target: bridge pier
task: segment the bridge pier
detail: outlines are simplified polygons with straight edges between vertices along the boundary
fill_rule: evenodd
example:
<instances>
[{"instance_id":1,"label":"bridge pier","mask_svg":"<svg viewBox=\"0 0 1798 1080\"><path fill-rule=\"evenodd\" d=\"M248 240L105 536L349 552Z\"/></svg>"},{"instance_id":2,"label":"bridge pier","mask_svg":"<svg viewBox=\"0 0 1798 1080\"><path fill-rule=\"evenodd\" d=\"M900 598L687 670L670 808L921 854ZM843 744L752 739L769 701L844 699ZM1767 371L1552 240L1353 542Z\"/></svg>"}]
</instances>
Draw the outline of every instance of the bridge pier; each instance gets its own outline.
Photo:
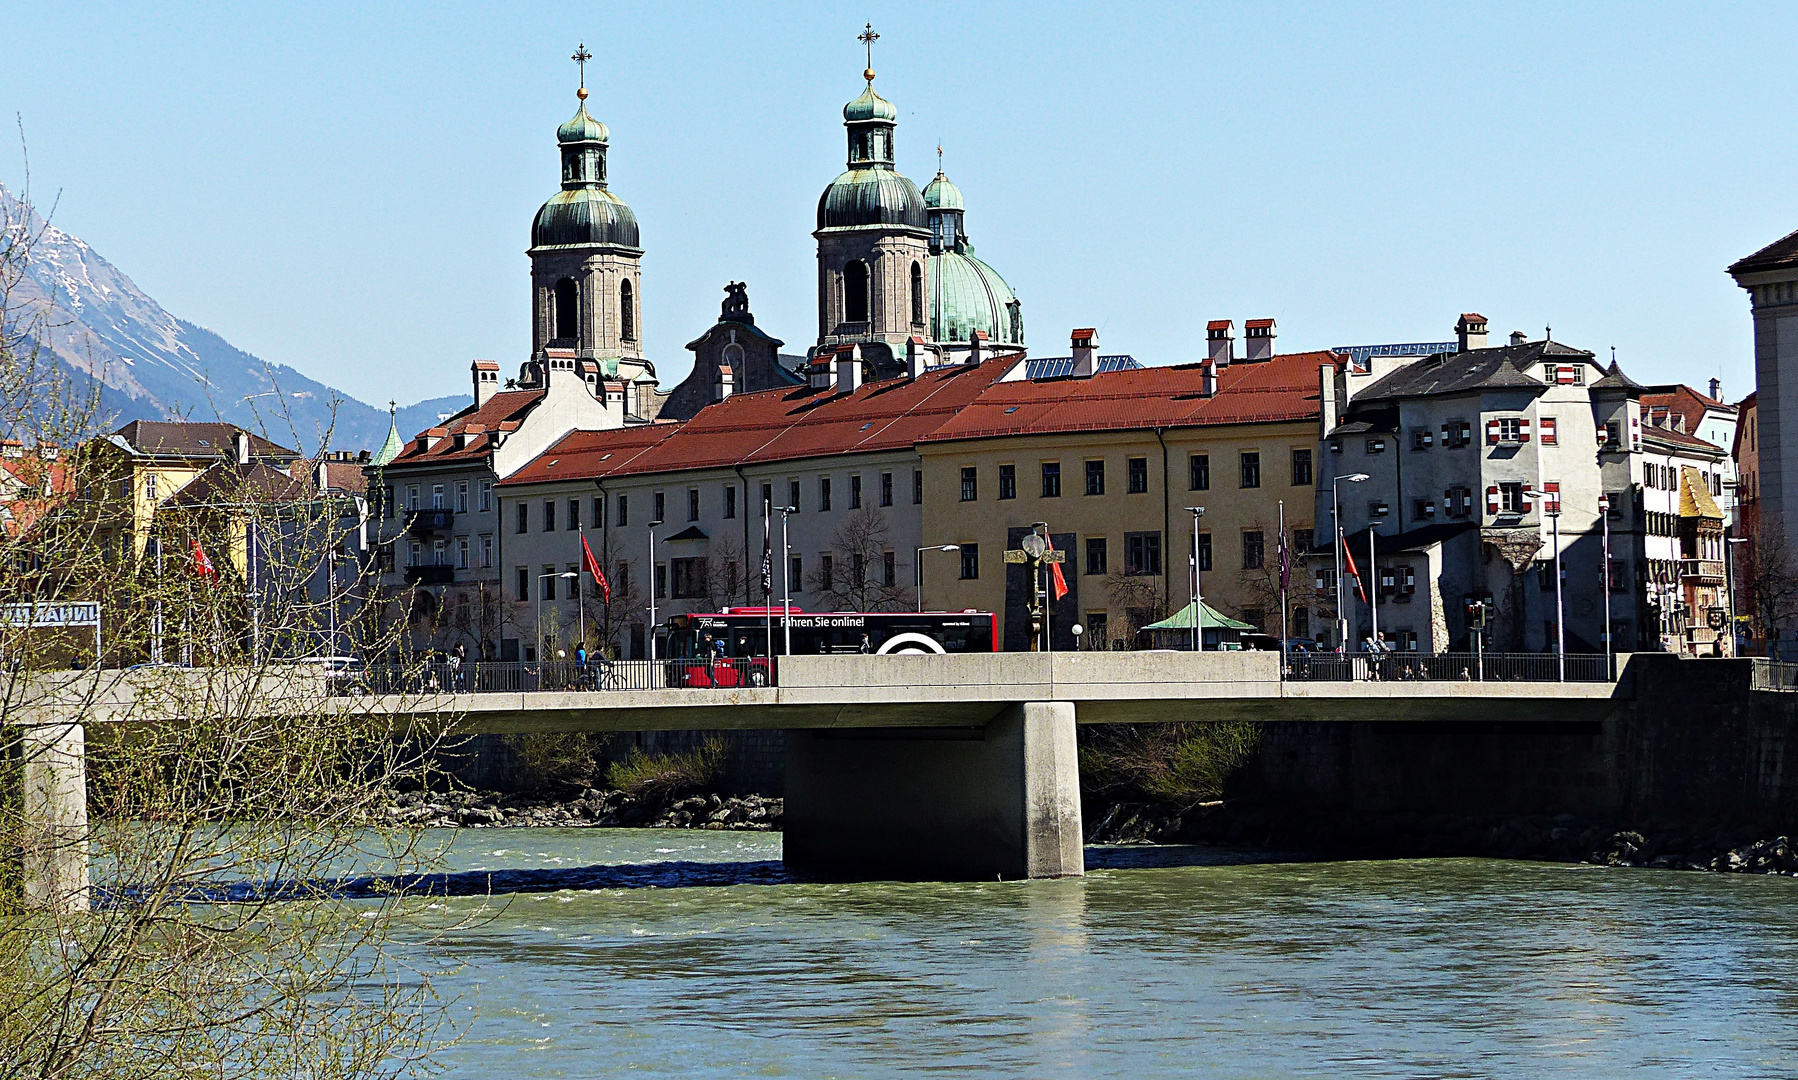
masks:
<instances>
[{"instance_id":1,"label":"bridge pier","mask_svg":"<svg viewBox=\"0 0 1798 1080\"><path fill-rule=\"evenodd\" d=\"M28 907L64 912L86 911L89 907L88 819L84 728L78 722L23 726L21 730L24 835L22 841L23 898Z\"/></svg>"},{"instance_id":2,"label":"bridge pier","mask_svg":"<svg viewBox=\"0 0 1798 1080\"><path fill-rule=\"evenodd\" d=\"M1083 876L1083 836L1073 702L1057 701L1012 704L982 728L795 729L787 731L784 830L784 861L797 872L828 878L982 880Z\"/></svg>"}]
</instances>

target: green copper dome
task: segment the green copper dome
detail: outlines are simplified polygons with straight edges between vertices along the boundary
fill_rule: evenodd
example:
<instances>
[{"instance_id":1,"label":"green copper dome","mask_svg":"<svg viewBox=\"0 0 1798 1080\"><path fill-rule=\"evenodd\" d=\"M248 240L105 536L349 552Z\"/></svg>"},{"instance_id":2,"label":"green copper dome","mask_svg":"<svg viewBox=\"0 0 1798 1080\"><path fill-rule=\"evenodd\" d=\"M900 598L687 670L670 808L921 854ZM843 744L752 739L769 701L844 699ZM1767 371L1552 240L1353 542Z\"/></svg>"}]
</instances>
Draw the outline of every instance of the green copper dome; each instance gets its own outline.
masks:
<instances>
[{"instance_id":1,"label":"green copper dome","mask_svg":"<svg viewBox=\"0 0 1798 1080\"><path fill-rule=\"evenodd\" d=\"M853 169L842 174L826 190L819 201L817 219L819 229L891 225L907 226L922 229L926 227L926 214L923 196L909 178L888 168L867 167Z\"/></svg>"},{"instance_id":2,"label":"green copper dome","mask_svg":"<svg viewBox=\"0 0 1798 1080\"><path fill-rule=\"evenodd\" d=\"M947 250L931 255L929 261L931 301L930 308L931 339L940 342L966 342L974 331L984 331L993 344L1023 344L1021 305L1003 278L992 268L976 257L964 246L957 250Z\"/></svg>"},{"instance_id":3,"label":"green copper dome","mask_svg":"<svg viewBox=\"0 0 1798 1080\"><path fill-rule=\"evenodd\" d=\"M604 143L609 141L609 131L606 125L593 118L587 111L583 100L573 118L559 126L557 133L558 141L563 144L582 142L597 142Z\"/></svg>"},{"instance_id":4,"label":"green copper dome","mask_svg":"<svg viewBox=\"0 0 1798 1080\"><path fill-rule=\"evenodd\" d=\"M962 194L959 188L940 170L924 190L923 195L926 208L933 210L964 210L965 206Z\"/></svg>"},{"instance_id":5,"label":"green copper dome","mask_svg":"<svg viewBox=\"0 0 1798 1080\"><path fill-rule=\"evenodd\" d=\"M862 94L844 107L843 113L845 122L895 121L897 117L897 109L892 103L879 96L873 89L871 80Z\"/></svg>"},{"instance_id":6,"label":"green copper dome","mask_svg":"<svg viewBox=\"0 0 1798 1080\"><path fill-rule=\"evenodd\" d=\"M630 248L640 247L638 222L630 208L603 187L595 185L566 189L551 197L538 212L532 227L532 248L608 245Z\"/></svg>"}]
</instances>

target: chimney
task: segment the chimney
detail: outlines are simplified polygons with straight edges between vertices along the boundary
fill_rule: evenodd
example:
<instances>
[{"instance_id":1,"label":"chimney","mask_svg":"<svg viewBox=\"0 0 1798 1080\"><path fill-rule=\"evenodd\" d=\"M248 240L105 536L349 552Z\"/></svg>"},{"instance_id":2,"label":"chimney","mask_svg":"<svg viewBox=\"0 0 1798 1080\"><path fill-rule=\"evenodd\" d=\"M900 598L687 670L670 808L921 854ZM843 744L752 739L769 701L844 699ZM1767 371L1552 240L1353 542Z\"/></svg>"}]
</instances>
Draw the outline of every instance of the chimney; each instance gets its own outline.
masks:
<instances>
[{"instance_id":1,"label":"chimney","mask_svg":"<svg viewBox=\"0 0 1798 1080\"><path fill-rule=\"evenodd\" d=\"M713 387L713 402L720 402L731 396L734 390L734 374L732 368L726 364L719 364L716 370Z\"/></svg>"},{"instance_id":2,"label":"chimney","mask_svg":"<svg viewBox=\"0 0 1798 1080\"><path fill-rule=\"evenodd\" d=\"M1521 331L1513 331L1510 335L1510 346L1517 346L1527 343L1527 335Z\"/></svg>"},{"instance_id":3,"label":"chimney","mask_svg":"<svg viewBox=\"0 0 1798 1080\"><path fill-rule=\"evenodd\" d=\"M1276 334L1275 320L1269 318L1246 320L1245 325L1245 361L1263 361L1273 357Z\"/></svg>"},{"instance_id":4,"label":"chimney","mask_svg":"<svg viewBox=\"0 0 1798 1080\"><path fill-rule=\"evenodd\" d=\"M1096 372L1096 328L1078 328L1071 331L1072 368L1071 375L1081 378L1091 378Z\"/></svg>"},{"instance_id":5,"label":"chimney","mask_svg":"<svg viewBox=\"0 0 1798 1080\"><path fill-rule=\"evenodd\" d=\"M499 389L499 366L496 362L476 359L471 366L474 401L476 408L484 406Z\"/></svg>"},{"instance_id":6,"label":"chimney","mask_svg":"<svg viewBox=\"0 0 1798 1080\"><path fill-rule=\"evenodd\" d=\"M1488 321L1483 315L1476 313L1462 313L1457 321L1455 328L1458 340L1460 352L1466 352L1487 347L1487 333Z\"/></svg>"},{"instance_id":7,"label":"chimney","mask_svg":"<svg viewBox=\"0 0 1798 1080\"><path fill-rule=\"evenodd\" d=\"M1234 347L1233 320L1212 320L1207 325L1208 359L1216 365L1225 366L1233 359Z\"/></svg>"},{"instance_id":8,"label":"chimney","mask_svg":"<svg viewBox=\"0 0 1798 1080\"><path fill-rule=\"evenodd\" d=\"M922 338L914 335L907 339L906 348L907 377L915 380L923 374L926 368L926 360L924 342Z\"/></svg>"},{"instance_id":9,"label":"chimney","mask_svg":"<svg viewBox=\"0 0 1798 1080\"><path fill-rule=\"evenodd\" d=\"M236 463L240 465L248 465L251 460L250 445L250 436L248 432L238 429L235 435L235 455Z\"/></svg>"},{"instance_id":10,"label":"chimney","mask_svg":"<svg viewBox=\"0 0 1798 1080\"><path fill-rule=\"evenodd\" d=\"M1709 382L1709 396L1714 400L1721 401L1721 382L1719 378L1712 378Z\"/></svg>"},{"instance_id":11,"label":"chimney","mask_svg":"<svg viewBox=\"0 0 1798 1080\"><path fill-rule=\"evenodd\" d=\"M1210 398L1214 397L1217 391L1217 366L1210 362L1205 362L1201 367L1201 397Z\"/></svg>"},{"instance_id":12,"label":"chimney","mask_svg":"<svg viewBox=\"0 0 1798 1080\"><path fill-rule=\"evenodd\" d=\"M836 391L840 393L854 393L863 383L863 363L860 349L857 345L839 349L836 355Z\"/></svg>"},{"instance_id":13,"label":"chimney","mask_svg":"<svg viewBox=\"0 0 1798 1080\"><path fill-rule=\"evenodd\" d=\"M981 361L981 333L977 330L970 332L969 345L969 354L967 362L970 365L978 365Z\"/></svg>"},{"instance_id":14,"label":"chimney","mask_svg":"<svg viewBox=\"0 0 1798 1080\"><path fill-rule=\"evenodd\" d=\"M1337 409L1336 400L1336 370L1333 364L1320 365L1320 439L1327 439L1336 424Z\"/></svg>"},{"instance_id":15,"label":"chimney","mask_svg":"<svg viewBox=\"0 0 1798 1080\"><path fill-rule=\"evenodd\" d=\"M317 492L322 493L330 488L328 465L327 461L322 458L315 465L315 484Z\"/></svg>"},{"instance_id":16,"label":"chimney","mask_svg":"<svg viewBox=\"0 0 1798 1080\"><path fill-rule=\"evenodd\" d=\"M832 367L834 352L821 354L815 357L810 366L809 377L809 385L815 389L825 389L830 386L833 378Z\"/></svg>"}]
</instances>

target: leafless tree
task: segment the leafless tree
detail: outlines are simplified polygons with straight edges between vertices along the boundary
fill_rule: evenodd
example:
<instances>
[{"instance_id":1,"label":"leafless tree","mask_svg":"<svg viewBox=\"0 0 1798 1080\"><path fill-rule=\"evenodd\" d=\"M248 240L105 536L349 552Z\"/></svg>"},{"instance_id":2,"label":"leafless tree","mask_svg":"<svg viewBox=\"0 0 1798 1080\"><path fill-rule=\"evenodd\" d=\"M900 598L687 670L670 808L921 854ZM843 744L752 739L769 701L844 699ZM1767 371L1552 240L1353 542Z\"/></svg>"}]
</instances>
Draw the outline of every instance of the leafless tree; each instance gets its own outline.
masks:
<instances>
[{"instance_id":1,"label":"leafless tree","mask_svg":"<svg viewBox=\"0 0 1798 1080\"><path fill-rule=\"evenodd\" d=\"M1167 614L1167 599L1161 575L1114 572L1105 576L1104 583L1112 608L1122 610L1125 617L1124 638L1133 649L1140 633L1145 626L1165 618Z\"/></svg>"},{"instance_id":2,"label":"leafless tree","mask_svg":"<svg viewBox=\"0 0 1798 1080\"><path fill-rule=\"evenodd\" d=\"M847 514L833 531L830 567L819 566L809 575L810 587L815 593L825 596L840 611L902 611L915 603L915 595L909 581L909 558L901 562L900 553L890 549L890 527L885 515L876 510L865 508ZM892 555L892 575L888 576L887 556Z\"/></svg>"}]
</instances>

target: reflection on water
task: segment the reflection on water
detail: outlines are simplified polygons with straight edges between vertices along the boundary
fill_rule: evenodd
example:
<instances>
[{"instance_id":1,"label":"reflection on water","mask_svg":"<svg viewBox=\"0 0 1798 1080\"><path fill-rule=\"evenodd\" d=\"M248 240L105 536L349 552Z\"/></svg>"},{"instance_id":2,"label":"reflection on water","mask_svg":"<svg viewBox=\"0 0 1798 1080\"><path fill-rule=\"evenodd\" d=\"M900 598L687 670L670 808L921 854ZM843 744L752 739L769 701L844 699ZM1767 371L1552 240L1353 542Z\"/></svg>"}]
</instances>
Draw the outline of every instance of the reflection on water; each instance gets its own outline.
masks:
<instances>
[{"instance_id":1,"label":"reflection on water","mask_svg":"<svg viewBox=\"0 0 1798 1080\"><path fill-rule=\"evenodd\" d=\"M1792 1076L1798 1056L1794 990L1798 881L1467 860L1344 863L1259 860L1202 849L1088 849L1089 877L1055 882L817 884L790 881L779 868L779 835L654 830L478 830L455 834L451 870L546 888L490 901L491 919L440 948L460 970L443 987L459 995L468 1037L448 1054L452 1075L486 1078L630 1076L889 1076L930 1071L987 1076L1614 1076L1629 1069L1669 1075ZM484 902L468 896L448 903L470 912Z\"/></svg>"}]
</instances>

